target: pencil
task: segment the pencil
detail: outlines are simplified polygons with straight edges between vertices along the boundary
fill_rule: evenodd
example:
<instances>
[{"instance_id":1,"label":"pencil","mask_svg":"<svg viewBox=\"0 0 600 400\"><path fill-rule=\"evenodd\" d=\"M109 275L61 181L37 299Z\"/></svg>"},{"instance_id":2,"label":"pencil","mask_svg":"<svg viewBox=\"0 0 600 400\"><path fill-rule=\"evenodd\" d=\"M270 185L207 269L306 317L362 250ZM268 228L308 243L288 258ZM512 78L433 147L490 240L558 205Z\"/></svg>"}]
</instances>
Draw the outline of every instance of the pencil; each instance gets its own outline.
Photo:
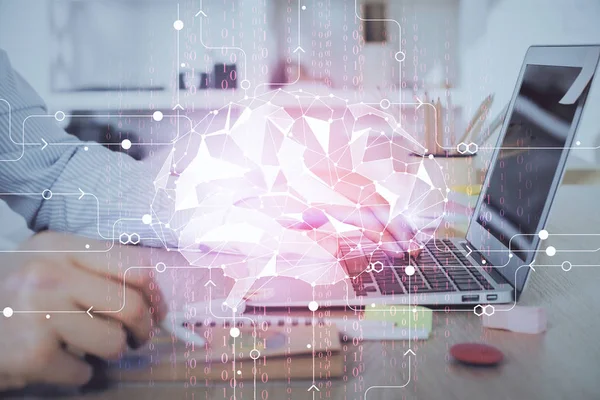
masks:
<instances>
[{"instance_id":1,"label":"pencil","mask_svg":"<svg viewBox=\"0 0 600 400\"><path fill-rule=\"evenodd\" d=\"M472 131L474 126L478 121L483 113L488 110L493 101L494 95L492 94L487 96L480 105L477 111L474 115L469 123L465 132L459 143L462 143L467 141Z\"/></svg>"},{"instance_id":2,"label":"pencil","mask_svg":"<svg viewBox=\"0 0 600 400\"><path fill-rule=\"evenodd\" d=\"M436 113L436 133L435 154L443 154L443 125L444 127L442 116L442 106L439 96L435 105Z\"/></svg>"}]
</instances>

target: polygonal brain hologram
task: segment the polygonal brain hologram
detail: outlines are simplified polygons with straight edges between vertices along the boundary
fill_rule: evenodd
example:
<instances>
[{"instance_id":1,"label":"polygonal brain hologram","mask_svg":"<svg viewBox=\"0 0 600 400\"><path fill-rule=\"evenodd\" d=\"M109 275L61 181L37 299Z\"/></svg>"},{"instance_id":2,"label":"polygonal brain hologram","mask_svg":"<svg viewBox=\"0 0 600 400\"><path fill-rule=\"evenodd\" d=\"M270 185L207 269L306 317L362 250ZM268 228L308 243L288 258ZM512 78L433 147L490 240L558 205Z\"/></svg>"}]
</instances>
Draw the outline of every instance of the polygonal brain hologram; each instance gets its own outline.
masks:
<instances>
[{"instance_id":1,"label":"polygonal brain hologram","mask_svg":"<svg viewBox=\"0 0 600 400\"><path fill-rule=\"evenodd\" d=\"M333 284L345 278L347 273L340 263L347 255L336 251L341 243L357 252L357 247L388 250L396 243L403 249L418 247L432 238L444 215L447 190L442 170L435 159L418 155L425 149L401 127L393 116L366 104L349 105L339 98L320 98L303 94L278 91L266 98L257 98L223 107L210 113L201 127L176 142L155 182L157 194L171 202L169 215L158 223L176 232L180 251L193 266L222 269L237 281L227 300L228 305L233 306L241 300L259 277L285 276L303 280L314 285ZM392 224L410 233L399 241L381 233ZM242 253L238 262L222 263L215 253ZM156 209L155 215L166 215ZM185 156L179 157L183 147Z\"/></svg>"}]
</instances>

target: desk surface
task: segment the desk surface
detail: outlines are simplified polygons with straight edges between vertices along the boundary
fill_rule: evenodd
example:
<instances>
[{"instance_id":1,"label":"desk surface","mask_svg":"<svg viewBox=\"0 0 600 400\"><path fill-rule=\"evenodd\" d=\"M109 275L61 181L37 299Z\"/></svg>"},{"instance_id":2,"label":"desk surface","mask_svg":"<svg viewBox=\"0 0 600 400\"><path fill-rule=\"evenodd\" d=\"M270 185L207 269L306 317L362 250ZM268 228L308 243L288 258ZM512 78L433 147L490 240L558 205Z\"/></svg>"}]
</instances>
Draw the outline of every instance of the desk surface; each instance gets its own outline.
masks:
<instances>
[{"instance_id":1,"label":"desk surface","mask_svg":"<svg viewBox=\"0 0 600 400\"><path fill-rule=\"evenodd\" d=\"M554 235L559 232L565 234L588 234L598 232L597 198L600 193L600 186L561 186L548 226L551 235L544 245L554 245L559 250L553 258L540 253L528 287L519 304L543 306L548 313L549 329L544 335L529 335L482 329L480 319L471 312L435 313L431 339L412 345L417 357L411 357L409 374L409 360L403 356L408 347L407 341L365 342L357 344L347 343L347 372L345 378L319 382L322 390L314 395L318 399L472 399L596 399L600 394L600 346L596 337L600 331L600 302L597 296L600 274L597 251L600 246L600 236ZM199 387L189 388L181 382L154 386L118 384L107 392L90 395L85 398L108 399L129 399L133 398L156 399L230 399L234 390L227 386ZM448 361L448 349L452 344L471 341L490 343L505 352L505 362L497 368L475 368L458 365ZM314 397L307 390L311 383L306 381L293 382L271 382L257 385L256 398L281 399L309 399ZM237 390L237 399L254 399L254 391L250 381ZM563 260L569 260L575 265L568 273L559 268Z\"/></svg>"}]
</instances>

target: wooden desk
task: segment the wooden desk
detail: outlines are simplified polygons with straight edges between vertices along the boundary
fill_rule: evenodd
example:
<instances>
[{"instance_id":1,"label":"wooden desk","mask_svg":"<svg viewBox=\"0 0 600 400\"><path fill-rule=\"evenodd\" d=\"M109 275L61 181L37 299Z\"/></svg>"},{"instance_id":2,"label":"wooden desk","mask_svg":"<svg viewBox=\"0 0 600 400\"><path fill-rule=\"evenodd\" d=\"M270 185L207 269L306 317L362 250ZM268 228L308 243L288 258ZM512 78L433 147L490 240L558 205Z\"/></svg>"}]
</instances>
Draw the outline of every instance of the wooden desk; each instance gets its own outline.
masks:
<instances>
[{"instance_id":1,"label":"wooden desk","mask_svg":"<svg viewBox=\"0 0 600 400\"><path fill-rule=\"evenodd\" d=\"M408 348L407 341L347 343L347 372L344 379L319 382L321 390L314 395L319 399L467 399L600 399L600 345L597 338L600 328L600 300L598 296L600 281L600 271L597 252L587 252L600 248L600 236L553 236L554 233L597 233L600 220L597 204L600 193L600 186L563 186L559 191L548 228L551 235L543 246L552 245L559 251L553 258L540 253L529 285L520 304L544 306L548 314L549 330L542 335L527 335L482 329L480 319L470 311L449 313L439 312L434 313L434 329L430 340L412 345L417 357L411 357L411 368L409 377L408 360L403 355ZM199 387L189 388L180 382L153 386L118 384L108 391L85 397L99 399L230 399L234 391L229 386ZM505 352L505 362L498 368L473 368L452 363L448 358L448 348L455 343L473 341L490 343ZM313 394L306 392L311 382L269 382L257 386L256 399L311 399ZM237 399L254 399L254 392L251 382L246 382L237 391ZM562 260L569 260L575 265L568 273L559 268ZM565 249L577 250L580 252L560 252Z\"/></svg>"}]
</instances>

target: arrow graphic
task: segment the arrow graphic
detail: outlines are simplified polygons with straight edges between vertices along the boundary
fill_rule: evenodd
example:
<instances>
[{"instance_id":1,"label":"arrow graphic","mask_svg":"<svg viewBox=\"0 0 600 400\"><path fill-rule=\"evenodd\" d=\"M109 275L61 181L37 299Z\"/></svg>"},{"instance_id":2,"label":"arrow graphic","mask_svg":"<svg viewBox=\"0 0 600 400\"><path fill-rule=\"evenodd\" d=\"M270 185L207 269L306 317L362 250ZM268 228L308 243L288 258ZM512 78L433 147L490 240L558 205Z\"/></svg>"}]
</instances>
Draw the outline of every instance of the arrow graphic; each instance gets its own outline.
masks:
<instances>
[{"instance_id":1,"label":"arrow graphic","mask_svg":"<svg viewBox=\"0 0 600 400\"><path fill-rule=\"evenodd\" d=\"M472 252L472 249L467 245L464 246L470 251L466 254L467 258Z\"/></svg>"},{"instance_id":2,"label":"arrow graphic","mask_svg":"<svg viewBox=\"0 0 600 400\"><path fill-rule=\"evenodd\" d=\"M307 391L319 391L321 390L317 388L319 387L315 387L317 386L313 384Z\"/></svg>"},{"instance_id":3,"label":"arrow graphic","mask_svg":"<svg viewBox=\"0 0 600 400\"><path fill-rule=\"evenodd\" d=\"M80 200L85 196L85 192L80 188L78 188L78 189L81 194L78 199L79 200Z\"/></svg>"},{"instance_id":4,"label":"arrow graphic","mask_svg":"<svg viewBox=\"0 0 600 400\"><path fill-rule=\"evenodd\" d=\"M175 110L179 108L180 110L184 110L184 108L179 104L178 104L172 108L174 109L172 110Z\"/></svg>"},{"instance_id":5,"label":"arrow graphic","mask_svg":"<svg viewBox=\"0 0 600 400\"><path fill-rule=\"evenodd\" d=\"M529 266L533 271L537 271L533 268L533 264L534 264L536 260L534 259L529 265Z\"/></svg>"},{"instance_id":6,"label":"arrow graphic","mask_svg":"<svg viewBox=\"0 0 600 400\"><path fill-rule=\"evenodd\" d=\"M413 351L412 349L408 349L404 354L405 357L408 354L412 354L413 356L417 356L416 355Z\"/></svg>"},{"instance_id":7,"label":"arrow graphic","mask_svg":"<svg viewBox=\"0 0 600 400\"><path fill-rule=\"evenodd\" d=\"M415 97L419 104L416 108L417 111L421 106L423 106L425 104L420 98L416 97Z\"/></svg>"},{"instance_id":8,"label":"arrow graphic","mask_svg":"<svg viewBox=\"0 0 600 400\"><path fill-rule=\"evenodd\" d=\"M92 314L91 313L92 308L93 310L93 306L91 306L86 312L90 317L91 318L93 319L94 318Z\"/></svg>"},{"instance_id":9,"label":"arrow graphic","mask_svg":"<svg viewBox=\"0 0 600 400\"><path fill-rule=\"evenodd\" d=\"M48 142L46 141L42 138L41 140L44 144L42 148L40 149L43 150L48 146Z\"/></svg>"},{"instance_id":10,"label":"arrow graphic","mask_svg":"<svg viewBox=\"0 0 600 400\"><path fill-rule=\"evenodd\" d=\"M195 17L198 17L200 15L204 15L202 16L207 17L207 14L206 14L201 10L199 11L195 14Z\"/></svg>"},{"instance_id":11,"label":"arrow graphic","mask_svg":"<svg viewBox=\"0 0 600 400\"><path fill-rule=\"evenodd\" d=\"M306 53L304 49L300 46L299 46L292 52L295 53L299 51L303 51L301 52Z\"/></svg>"},{"instance_id":12,"label":"arrow graphic","mask_svg":"<svg viewBox=\"0 0 600 400\"><path fill-rule=\"evenodd\" d=\"M216 284L211 280L210 280L204 285L205 287L210 285L216 287Z\"/></svg>"}]
</instances>

